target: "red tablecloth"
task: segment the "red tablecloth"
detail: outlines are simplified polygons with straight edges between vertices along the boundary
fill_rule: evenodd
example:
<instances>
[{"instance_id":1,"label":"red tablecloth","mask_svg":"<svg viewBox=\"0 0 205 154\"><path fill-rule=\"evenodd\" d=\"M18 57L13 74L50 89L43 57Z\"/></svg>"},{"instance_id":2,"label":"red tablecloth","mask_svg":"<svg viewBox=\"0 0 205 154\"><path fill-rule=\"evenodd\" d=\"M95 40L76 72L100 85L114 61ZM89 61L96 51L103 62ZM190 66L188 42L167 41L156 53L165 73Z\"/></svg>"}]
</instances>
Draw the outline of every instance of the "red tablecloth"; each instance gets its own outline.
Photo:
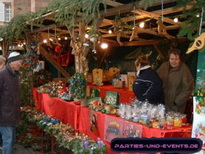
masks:
<instances>
[{"instance_id":1,"label":"red tablecloth","mask_svg":"<svg viewBox=\"0 0 205 154\"><path fill-rule=\"evenodd\" d=\"M80 132L87 134L89 136L95 140L99 137L104 141L108 148L108 153L111 154L116 154L109 149L110 143L106 141L105 140L106 122L106 118L113 118L117 121L121 120L119 121L125 122L131 124L135 126L139 126L140 125L142 128L142 137L150 138L151 137L190 137L191 135L191 125L182 127L180 128L176 128L168 130L159 129L153 128L149 128L143 125L136 123L127 121L119 117L111 115L104 114L100 112L97 112L93 111L86 107L82 107L78 105L74 104L74 102L67 102L62 100L58 98L50 98L49 94L43 93L37 93L35 87L33 90L33 94L35 102L36 108L42 111L51 116L60 120L64 123L67 123L74 127L74 128ZM97 131L90 131L91 127L90 122L91 122L90 118L92 114L96 114L97 120Z\"/></svg>"},{"instance_id":2,"label":"red tablecloth","mask_svg":"<svg viewBox=\"0 0 205 154\"><path fill-rule=\"evenodd\" d=\"M91 137L95 140L99 137L105 142L107 146L109 147L109 142L105 141L105 137L106 123L106 118L109 117L113 118L116 120L127 121L119 117L110 115L104 114L100 112L96 112L89 109L85 107L82 107L80 111L79 120L79 131L86 134ZM133 125L141 125L142 127L142 137L146 138L155 137L191 137L191 125L186 126L178 128L169 129L165 129L149 128L146 126L142 125L138 123L131 122L127 122ZM97 134L93 132L90 131L90 118L91 112L97 114L97 127L98 131ZM115 153L113 152L108 148L108 153L113 154Z\"/></svg>"},{"instance_id":3,"label":"red tablecloth","mask_svg":"<svg viewBox=\"0 0 205 154\"><path fill-rule=\"evenodd\" d=\"M36 109L38 109L51 116L62 121L63 123L67 123L72 126L77 130L78 128L79 115L78 115L80 112L80 108L82 108L78 105L74 104L74 102L68 102L61 99L55 97L51 98L48 94L44 93L37 93L35 87L33 90L33 94L35 102Z\"/></svg>"},{"instance_id":4,"label":"red tablecloth","mask_svg":"<svg viewBox=\"0 0 205 154\"><path fill-rule=\"evenodd\" d=\"M118 92L120 96L119 97L119 102L122 103L130 103L130 102L135 96L133 91L128 90L128 88L120 89L122 88L116 88L111 85L105 85L101 86L89 85L90 88L96 88L100 90L100 97L105 98L106 94L107 91L111 91Z\"/></svg>"}]
</instances>

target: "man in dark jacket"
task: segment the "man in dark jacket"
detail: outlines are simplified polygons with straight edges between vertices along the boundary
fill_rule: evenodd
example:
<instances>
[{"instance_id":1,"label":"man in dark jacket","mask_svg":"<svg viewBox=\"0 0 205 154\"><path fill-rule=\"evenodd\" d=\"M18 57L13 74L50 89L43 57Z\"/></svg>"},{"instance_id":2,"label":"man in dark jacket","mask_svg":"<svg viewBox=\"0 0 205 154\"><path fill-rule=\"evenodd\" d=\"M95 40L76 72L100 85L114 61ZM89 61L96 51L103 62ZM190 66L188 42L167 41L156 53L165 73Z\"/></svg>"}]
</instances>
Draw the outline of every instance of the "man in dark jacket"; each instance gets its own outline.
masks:
<instances>
[{"instance_id":1,"label":"man in dark jacket","mask_svg":"<svg viewBox=\"0 0 205 154\"><path fill-rule=\"evenodd\" d=\"M21 55L17 52L11 52L8 58L8 61L5 68L0 71L0 133L2 134L3 146L3 154L12 154L15 127L18 123L20 118L20 92L19 94L20 89L19 76L19 72L18 72L21 66L23 61Z\"/></svg>"}]
</instances>

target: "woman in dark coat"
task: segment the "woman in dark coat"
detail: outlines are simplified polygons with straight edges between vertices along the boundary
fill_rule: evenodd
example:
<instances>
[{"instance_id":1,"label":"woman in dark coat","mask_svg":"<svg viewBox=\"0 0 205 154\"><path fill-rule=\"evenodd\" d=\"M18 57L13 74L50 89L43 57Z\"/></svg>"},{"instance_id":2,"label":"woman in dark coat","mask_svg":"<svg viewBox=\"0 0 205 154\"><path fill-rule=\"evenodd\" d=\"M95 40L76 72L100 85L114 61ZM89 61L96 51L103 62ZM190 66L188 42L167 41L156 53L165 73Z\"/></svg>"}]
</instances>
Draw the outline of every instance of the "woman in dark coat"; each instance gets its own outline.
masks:
<instances>
[{"instance_id":1,"label":"woman in dark coat","mask_svg":"<svg viewBox=\"0 0 205 154\"><path fill-rule=\"evenodd\" d=\"M151 68L150 63L147 56L139 56L135 62L135 64L137 72L137 77L133 85L133 90L136 96L139 101L143 101L148 100L149 102L149 103L157 105L158 104L164 104L163 87L162 81L161 80L156 72Z\"/></svg>"},{"instance_id":2,"label":"woman in dark coat","mask_svg":"<svg viewBox=\"0 0 205 154\"><path fill-rule=\"evenodd\" d=\"M169 61L163 63L157 71L157 72L162 80L163 81L165 98L165 105L167 110L172 111L184 113L187 102L191 96L191 94L193 90L193 86L194 80L190 71L186 64L181 62L181 58L180 51L177 49L171 49L169 52Z\"/></svg>"}]
</instances>

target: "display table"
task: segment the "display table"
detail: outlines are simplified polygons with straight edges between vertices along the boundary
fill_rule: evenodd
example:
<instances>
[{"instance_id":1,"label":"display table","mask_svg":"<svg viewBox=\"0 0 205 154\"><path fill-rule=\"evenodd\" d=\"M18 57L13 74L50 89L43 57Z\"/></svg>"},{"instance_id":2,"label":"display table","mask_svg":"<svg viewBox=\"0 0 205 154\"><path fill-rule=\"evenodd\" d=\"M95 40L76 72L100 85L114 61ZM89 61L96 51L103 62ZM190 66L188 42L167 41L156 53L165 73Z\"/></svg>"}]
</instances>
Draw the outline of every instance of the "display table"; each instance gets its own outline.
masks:
<instances>
[{"instance_id":1,"label":"display table","mask_svg":"<svg viewBox=\"0 0 205 154\"><path fill-rule=\"evenodd\" d=\"M96 88L100 90L100 97L105 98L107 90L108 91L118 92L119 94L119 102L122 103L130 103L130 102L135 96L134 92L129 90L128 88L123 88L125 89L120 88L116 88L111 85L95 86L97 85L89 85L90 88Z\"/></svg>"},{"instance_id":2,"label":"display table","mask_svg":"<svg viewBox=\"0 0 205 154\"><path fill-rule=\"evenodd\" d=\"M73 102L67 102L58 98L51 98L48 94L44 93L38 93L34 87L33 92L33 94L36 108L53 117L60 120L64 123L68 123L70 125L74 127L74 129L79 131L79 132L87 134L87 135L95 140L100 137L108 147L108 153L110 154L115 154L109 149L110 143L106 138L110 138L107 135L107 129L106 125L110 122L107 120L111 119L119 123L123 123L123 130L125 126L128 128L132 126L135 127L139 127L141 130L141 137L147 138L154 137L190 137L191 135L191 130L192 126L190 125L177 128L169 129L164 129L150 128L141 124L128 121L119 117L112 115L105 114L100 112L93 111L86 107L83 107L79 105L77 105ZM92 120L94 114L95 116L96 128L92 127Z\"/></svg>"},{"instance_id":3,"label":"display table","mask_svg":"<svg viewBox=\"0 0 205 154\"><path fill-rule=\"evenodd\" d=\"M106 136L106 118L110 118L115 119L112 121L119 121L119 123L125 122L131 126L131 125L136 126L138 127L139 125L142 129L142 133L141 137L147 138L154 137L191 137L191 125L189 125L177 128L178 127L176 127L172 129L166 129L150 128L141 124L127 121L119 117L111 115L104 114L100 112L96 112L89 109L85 107L81 107L79 120L80 118L79 125L79 131L86 134L96 140L99 136L106 144L108 148L109 146L109 142L105 140ZM92 114L96 114L97 120L97 133L90 130L91 126L91 120ZM108 149L109 153L114 153L110 151L109 147Z\"/></svg>"},{"instance_id":4,"label":"display table","mask_svg":"<svg viewBox=\"0 0 205 154\"><path fill-rule=\"evenodd\" d=\"M35 90L37 89L35 88L33 89L33 93L35 104L36 109L40 110L45 113L55 118L60 120L64 123L67 123L72 126L77 130L78 128L79 115L78 115L80 112L80 105L77 105L73 102L68 102L56 97L51 98L47 93L39 93Z\"/></svg>"}]
</instances>

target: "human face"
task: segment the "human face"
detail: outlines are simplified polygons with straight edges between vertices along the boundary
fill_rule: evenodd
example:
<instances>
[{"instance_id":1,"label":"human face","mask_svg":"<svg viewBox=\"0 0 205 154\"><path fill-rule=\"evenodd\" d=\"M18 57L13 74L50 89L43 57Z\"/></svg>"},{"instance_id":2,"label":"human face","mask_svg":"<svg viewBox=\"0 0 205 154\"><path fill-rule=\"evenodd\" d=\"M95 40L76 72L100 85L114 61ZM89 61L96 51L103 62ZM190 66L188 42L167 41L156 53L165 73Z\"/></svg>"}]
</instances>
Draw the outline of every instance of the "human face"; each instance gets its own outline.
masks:
<instances>
[{"instance_id":1,"label":"human face","mask_svg":"<svg viewBox=\"0 0 205 154\"><path fill-rule=\"evenodd\" d=\"M0 63L0 69L3 69L5 67L5 63L4 61L1 65Z\"/></svg>"},{"instance_id":2,"label":"human face","mask_svg":"<svg viewBox=\"0 0 205 154\"><path fill-rule=\"evenodd\" d=\"M175 68L173 67L178 67L180 63L180 59L179 55L176 55L171 53L169 58L169 62L171 66L171 67Z\"/></svg>"},{"instance_id":3,"label":"human face","mask_svg":"<svg viewBox=\"0 0 205 154\"><path fill-rule=\"evenodd\" d=\"M21 60L17 60L10 63L10 67L11 67L13 71L19 71L22 65L23 61L24 60L19 59Z\"/></svg>"}]
</instances>

